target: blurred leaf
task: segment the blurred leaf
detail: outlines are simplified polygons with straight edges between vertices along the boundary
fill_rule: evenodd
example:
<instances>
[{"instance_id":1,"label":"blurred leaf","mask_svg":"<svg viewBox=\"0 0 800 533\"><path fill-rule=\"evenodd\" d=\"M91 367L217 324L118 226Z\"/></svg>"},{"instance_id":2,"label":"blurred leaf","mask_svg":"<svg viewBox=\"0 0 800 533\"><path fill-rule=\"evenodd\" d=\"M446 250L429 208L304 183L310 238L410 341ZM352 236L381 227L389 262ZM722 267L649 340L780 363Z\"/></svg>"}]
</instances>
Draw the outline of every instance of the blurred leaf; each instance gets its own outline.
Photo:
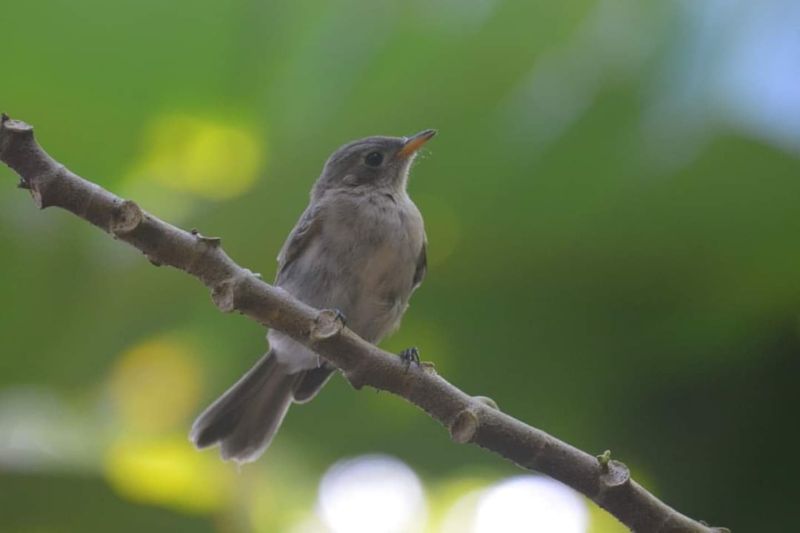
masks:
<instances>
[{"instance_id":1,"label":"blurred leaf","mask_svg":"<svg viewBox=\"0 0 800 533\"><path fill-rule=\"evenodd\" d=\"M121 438L110 447L106 455L104 468L108 481L119 493L132 501L159 505L196 513L206 513L222 509L231 497L231 488L234 482L233 472L215 456L200 454L187 444L187 439L182 436L153 439Z\"/></svg>"}]
</instances>

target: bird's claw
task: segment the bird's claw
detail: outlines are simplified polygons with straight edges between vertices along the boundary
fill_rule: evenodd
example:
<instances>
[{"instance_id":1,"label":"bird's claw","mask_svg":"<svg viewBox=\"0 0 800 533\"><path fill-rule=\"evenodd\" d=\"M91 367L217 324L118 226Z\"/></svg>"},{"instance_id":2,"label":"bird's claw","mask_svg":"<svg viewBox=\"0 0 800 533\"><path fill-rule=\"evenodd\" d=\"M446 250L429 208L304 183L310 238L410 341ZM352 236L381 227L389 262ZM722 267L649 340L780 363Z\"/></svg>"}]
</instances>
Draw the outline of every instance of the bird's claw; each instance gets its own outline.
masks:
<instances>
[{"instance_id":1,"label":"bird's claw","mask_svg":"<svg viewBox=\"0 0 800 533\"><path fill-rule=\"evenodd\" d=\"M406 364L407 369L413 361L418 367L420 364L420 353L417 347L410 347L400 352L400 357Z\"/></svg>"}]
</instances>

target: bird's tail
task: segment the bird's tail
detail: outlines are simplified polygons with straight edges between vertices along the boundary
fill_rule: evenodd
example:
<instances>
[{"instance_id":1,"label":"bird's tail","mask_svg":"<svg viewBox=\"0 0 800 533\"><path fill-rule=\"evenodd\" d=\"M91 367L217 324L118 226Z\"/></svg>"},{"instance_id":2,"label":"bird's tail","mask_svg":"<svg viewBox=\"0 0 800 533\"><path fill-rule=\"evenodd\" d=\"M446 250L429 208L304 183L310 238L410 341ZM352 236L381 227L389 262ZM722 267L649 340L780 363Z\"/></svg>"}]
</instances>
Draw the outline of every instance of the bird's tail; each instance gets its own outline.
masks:
<instances>
[{"instance_id":1,"label":"bird's tail","mask_svg":"<svg viewBox=\"0 0 800 533\"><path fill-rule=\"evenodd\" d=\"M302 374L289 374L269 351L236 383L202 413L193 424L189 437L199 449L219 443L223 459L231 459L237 462L249 462L258 458L267 447L276 433L293 399L293 391Z\"/></svg>"}]
</instances>

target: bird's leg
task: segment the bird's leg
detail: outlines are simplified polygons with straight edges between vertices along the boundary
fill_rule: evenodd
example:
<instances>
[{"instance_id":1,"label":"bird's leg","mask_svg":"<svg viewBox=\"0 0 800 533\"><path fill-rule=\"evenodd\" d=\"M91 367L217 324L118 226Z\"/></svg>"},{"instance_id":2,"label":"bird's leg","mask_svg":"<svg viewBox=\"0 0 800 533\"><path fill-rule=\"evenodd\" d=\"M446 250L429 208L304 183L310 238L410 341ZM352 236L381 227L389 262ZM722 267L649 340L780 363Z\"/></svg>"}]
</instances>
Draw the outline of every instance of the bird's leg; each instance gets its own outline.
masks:
<instances>
[{"instance_id":1,"label":"bird's leg","mask_svg":"<svg viewBox=\"0 0 800 533\"><path fill-rule=\"evenodd\" d=\"M406 364L407 370L412 362L419 366L420 364L420 353L417 347L411 347L401 351L399 355Z\"/></svg>"}]
</instances>

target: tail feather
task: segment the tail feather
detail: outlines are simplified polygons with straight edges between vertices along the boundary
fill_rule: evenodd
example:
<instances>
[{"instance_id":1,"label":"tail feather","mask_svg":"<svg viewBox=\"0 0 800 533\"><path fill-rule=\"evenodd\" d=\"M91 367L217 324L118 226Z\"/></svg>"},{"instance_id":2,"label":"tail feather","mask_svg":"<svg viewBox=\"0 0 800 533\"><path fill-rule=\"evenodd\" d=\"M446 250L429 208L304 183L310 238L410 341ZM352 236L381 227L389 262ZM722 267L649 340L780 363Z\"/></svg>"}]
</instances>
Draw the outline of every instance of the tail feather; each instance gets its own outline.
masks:
<instances>
[{"instance_id":1,"label":"tail feather","mask_svg":"<svg viewBox=\"0 0 800 533\"><path fill-rule=\"evenodd\" d=\"M204 448L219 443L223 459L230 459L240 462L250 462L259 457L268 446L278 429L293 399L293 391L301 374L289 374L281 367L272 352L268 352L235 384L205 410L197 419L191 429L190 438L198 448Z\"/></svg>"}]
</instances>

